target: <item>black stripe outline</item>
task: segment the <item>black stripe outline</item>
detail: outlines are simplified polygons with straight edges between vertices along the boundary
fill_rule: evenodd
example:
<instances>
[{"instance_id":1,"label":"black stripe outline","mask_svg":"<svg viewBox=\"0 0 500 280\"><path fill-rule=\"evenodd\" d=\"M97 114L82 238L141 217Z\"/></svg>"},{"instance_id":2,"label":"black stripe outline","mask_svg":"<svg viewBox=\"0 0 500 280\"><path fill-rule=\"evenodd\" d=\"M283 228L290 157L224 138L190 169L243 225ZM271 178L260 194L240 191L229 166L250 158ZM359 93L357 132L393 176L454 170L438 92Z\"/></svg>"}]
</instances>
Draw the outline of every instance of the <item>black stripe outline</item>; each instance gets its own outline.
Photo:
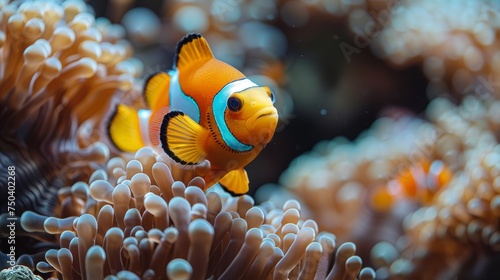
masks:
<instances>
[{"instance_id":1,"label":"black stripe outline","mask_svg":"<svg viewBox=\"0 0 500 280\"><path fill-rule=\"evenodd\" d=\"M106 128L108 137L113 147L117 149L119 151L123 152L123 150L118 147L111 136L110 128L112 123L116 117L118 112L118 106L120 106L120 103L117 103L113 111L108 120L108 122Z\"/></svg>"},{"instance_id":2,"label":"black stripe outline","mask_svg":"<svg viewBox=\"0 0 500 280\"><path fill-rule=\"evenodd\" d=\"M191 162L187 162L181 159L172 152L168 144L166 132L170 120L178 116L185 116L184 112L180 111L171 111L164 116L161 126L160 131L160 140L162 144L162 148L166 154L170 156L174 161L183 165L196 165L199 163Z\"/></svg>"}]
</instances>

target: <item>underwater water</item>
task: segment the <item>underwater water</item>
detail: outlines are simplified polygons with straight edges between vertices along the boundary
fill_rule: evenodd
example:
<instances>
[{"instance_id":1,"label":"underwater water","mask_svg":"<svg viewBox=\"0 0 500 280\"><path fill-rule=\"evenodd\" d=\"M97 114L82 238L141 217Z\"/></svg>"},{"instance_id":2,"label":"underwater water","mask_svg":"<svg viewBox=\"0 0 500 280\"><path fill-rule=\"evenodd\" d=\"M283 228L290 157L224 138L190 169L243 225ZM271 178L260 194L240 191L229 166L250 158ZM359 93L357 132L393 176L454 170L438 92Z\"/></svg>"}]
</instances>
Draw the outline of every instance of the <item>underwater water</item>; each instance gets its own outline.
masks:
<instances>
[{"instance_id":1,"label":"underwater water","mask_svg":"<svg viewBox=\"0 0 500 280\"><path fill-rule=\"evenodd\" d=\"M89 1L14 1L0 0L0 242L0 279L33 273L45 279L370 279L499 279L500 225L500 5L498 1L392 0L331 0ZM247 122L251 105L267 112ZM230 178L224 176L237 167L241 172ZM217 169L226 163L227 170Z\"/></svg>"}]
</instances>

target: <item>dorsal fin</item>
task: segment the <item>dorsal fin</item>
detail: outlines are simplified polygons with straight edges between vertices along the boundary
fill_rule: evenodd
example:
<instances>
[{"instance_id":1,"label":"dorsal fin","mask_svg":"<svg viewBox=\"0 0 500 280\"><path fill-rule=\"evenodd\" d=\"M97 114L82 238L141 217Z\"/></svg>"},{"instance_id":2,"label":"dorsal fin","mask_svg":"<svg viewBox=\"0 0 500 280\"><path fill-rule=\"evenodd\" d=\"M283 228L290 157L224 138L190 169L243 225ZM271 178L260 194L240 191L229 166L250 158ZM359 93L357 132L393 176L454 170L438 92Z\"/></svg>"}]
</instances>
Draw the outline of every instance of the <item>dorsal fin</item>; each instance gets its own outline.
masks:
<instances>
[{"instance_id":1,"label":"dorsal fin","mask_svg":"<svg viewBox=\"0 0 500 280\"><path fill-rule=\"evenodd\" d=\"M162 107L167 106L169 101L168 99L169 95L170 77L166 72L158 72L148 78L145 84L144 92L144 96L146 103L153 112L157 110Z\"/></svg>"},{"instance_id":2,"label":"dorsal fin","mask_svg":"<svg viewBox=\"0 0 500 280\"><path fill-rule=\"evenodd\" d=\"M174 60L174 68L182 68L196 61L210 59L214 57L208 43L203 36L199 34L191 33L185 36L178 42L176 50L176 54Z\"/></svg>"}]
</instances>

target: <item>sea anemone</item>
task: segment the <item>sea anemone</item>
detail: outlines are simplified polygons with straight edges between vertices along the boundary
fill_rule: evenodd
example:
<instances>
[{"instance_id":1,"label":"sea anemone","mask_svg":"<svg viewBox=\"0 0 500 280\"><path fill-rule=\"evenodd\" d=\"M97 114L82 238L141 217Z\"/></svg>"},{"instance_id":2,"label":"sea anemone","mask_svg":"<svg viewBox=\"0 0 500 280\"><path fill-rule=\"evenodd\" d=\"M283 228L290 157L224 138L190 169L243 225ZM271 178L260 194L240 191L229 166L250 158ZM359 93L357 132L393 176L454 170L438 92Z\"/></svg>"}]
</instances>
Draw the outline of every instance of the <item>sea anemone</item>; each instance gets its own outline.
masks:
<instances>
[{"instance_id":1,"label":"sea anemone","mask_svg":"<svg viewBox=\"0 0 500 280\"><path fill-rule=\"evenodd\" d=\"M427 114L440 132L436 144L436 156L441 156L447 161L455 163L455 176L445 189L437 195L432 204L422 208L407 216L403 224L406 233L402 242L382 245L372 251L374 259L380 260L385 253L397 249L399 256L386 263L387 273L397 278L410 279L453 277L458 276L469 277L463 266L473 269L491 265L500 250L499 241L499 201L500 147L498 143L498 131L496 109L499 105L498 101L485 102L473 97L467 97L461 106L456 107L444 99L438 99L432 102ZM477 273L474 277L484 278L493 277L491 274Z\"/></svg>"},{"instance_id":2,"label":"sea anemone","mask_svg":"<svg viewBox=\"0 0 500 280\"><path fill-rule=\"evenodd\" d=\"M396 120L383 118L379 120L353 143L338 139L320 144L309 154L299 157L283 175L281 181L293 197L303 202L308 217L317 221L320 230L328 230L340 238L347 237L354 239L362 248L358 253L363 257L367 257L367 249L380 242L372 251L373 264L382 268L378 276L406 279L436 279L467 274L462 269L465 263L470 267L480 267L492 262L498 251L498 197L499 154L497 109L500 103L496 100L485 101L469 95L459 107L442 98L432 101L426 112L427 120L406 117ZM440 160L452 173L435 192L424 200L417 196L400 196L378 208L374 194L382 186L386 186L406 169L419 164L423 160ZM270 200L279 200L275 194Z\"/></svg>"},{"instance_id":3,"label":"sea anemone","mask_svg":"<svg viewBox=\"0 0 500 280\"><path fill-rule=\"evenodd\" d=\"M19 266L15 266L9 269L5 269L1 271L0 272L0 277L1 279L10 280L40 280L44 279L39 276L35 276L31 270L28 267L20 265Z\"/></svg>"},{"instance_id":4,"label":"sea anemone","mask_svg":"<svg viewBox=\"0 0 500 280\"><path fill-rule=\"evenodd\" d=\"M429 97L441 96L452 92L457 99L461 99L463 95L472 94L482 98L490 96L498 97L498 83L495 78L499 75L500 54L497 50L499 46L498 37L499 26L498 14L500 6L494 1L455 1L451 3L447 1L429 1L404 1L397 5L397 10L391 10L387 11L388 20L384 29L374 37L374 51L394 64L407 66L416 63L423 64L424 73L430 81L428 92Z\"/></svg>"},{"instance_id":5,"label":"sea anemone","mask_svg":"<svg viewBox=\"0 0 500 280\"><path fill-rule=\"evenodd\" d=\"M61 189L60 194L63 215L59 218L39 215L30 211L24 213L21 218L22 228L31 235L57 235L57 244L45 253L45 260L40 260L39 256L22 256L26 265L34 264L40 272L55 272L62 278L120 279L124 276L128 279L203 279L207 278L218 279L268 279L334 279L346 277L350 279L374 279L375 275L371 268L362 268L361 258L355 256L356 246L349 242L341 244L336 251L336 237L330 233L319 231L315 221L301 219L301 205L295 200L288 200L282 208L276 208L271 201L257 207L250 196L233 197L217 189L203 193L204 180L192 173L188 184L175 180L170 167L148 147L137 151L134 159L126 163L120 158L114 158L109 161L106 168L96 170L88 182L76 182L73 186ZM335 253L333 268L329 265Z\"/></svg>"},{"instance_id":6,"label":"sea anemone","mask_svg":"<svg viewBox=\"0 0 500 280\"><path fill-rule=\"evenodd\" d=\"M2 1L0 5L2 18L0 33L0 89L1 141L0 165L4 171L9 166L16 167L17 179L16 212L20 213L28 209L36 209L40 213L51 214L57 191L68 182L88 177L97 164L105 163L109 155L108 147L94 140L102 140L102 120L107 113L113 99L118 93L131 98L137 94L133 87L134 80L140 73L142 65L135 60L130 60L131 50L128 44L119 38L106 36L95 25L95 18L88 12L84 1L68 1L61 5L54 1L13 2L9 3ZM6 196L2 196L2 203L6 204ZM2 192L7 192L2 184ZM1 173L3 182L5 173Z\"/></svg>"},{"instance_id":7,"label":"sea anemone","mask_svg":"<svg viewBox=\"0 0 500 280\"><path fill-rule=\"evenodd\" d=\"M131 102L138 96L135 80L141 73L142 64L131 58L132 51L128 43L110 32L112 25L100 25L98 30L94 18L83 1L67 1L61 4L55 1L0 1L0 130L0 168L5 171L0 173L0 182L7 182L7 175L14 184L11 197L15 198L15 204L7 214L7 207L2 207L0 219L2 225L1 236L8 237L7 217L15 218L29 209L51 217L57 204L58 192L65 186L79 180L87 180L94 170L108 160L110 152L108 146L100 141L106 142L102 121L108 113L113 98L120 97ZM45 250L35 239L18 236L15 254L32 253ZM7 183L1 183L0 192L7 194ZM1 204L7 206L8 195L1 195ZM9 252L7 242L1 242L2 252ZM42 237L54 241L54 236L49 235ZM8 263L2 262L1 267L5 267ZM22 234L18 223L16 229Z\"/></svg>"},{"instance_id":8,"label":"sea anemone","mask_svg":"<svg viewBox=\"0 0 500 280\"><path fill-rule=\"evenodd\" d=\"M407 117L398 120L387 118L382 118L378 120L354 142L350 142L343 138L337 138L331 141L324 141L320 143L309 153L303 155L294 160L286 171L281 176L280 183L298 199L302 201L314 219L318 222L321 229L333 232L342 240L351 235L355 226L359 221L365 206L373 210L373 204L368 193L376 187L384 186L400 172L432 154L431 145L436 136L436 129L421 120Z\"/></svg>"},{"instance_id":9,"label":"sea anemone","mask_svg":"<svg viewBox=\"0 0 500 280\"><path fill-rule=\"evenodd\" d=\"M495 79L499 73L498 65L500 60L500 55L497 51L499 45L497 34L500 27L498 17L500 7L496 1L482 0L473 2L464 0L451 3L445 0L401 1L382 1L364 0L352 1L327 0L323 1L307 1L290 4L286 3L281 6L281 17L286 22L287 18L298 19L308 17L312 13L319 14L326 21L325 12L335 19L346 18L348 27L353 34L351 39L341 42L339 46L349 63L353 54L358 54L364 49L370 46L374 53L398 68L419 64L423 66L423 71L430 82L426 93L431 98L446 95L451 95L460 101L464 95L472 94L485 99L492 95L498 97L499 84ZM339 39L339 35L334 35L335 40ZM296 9L286 9L293 5Z\"/></svg>"}]
</instances>

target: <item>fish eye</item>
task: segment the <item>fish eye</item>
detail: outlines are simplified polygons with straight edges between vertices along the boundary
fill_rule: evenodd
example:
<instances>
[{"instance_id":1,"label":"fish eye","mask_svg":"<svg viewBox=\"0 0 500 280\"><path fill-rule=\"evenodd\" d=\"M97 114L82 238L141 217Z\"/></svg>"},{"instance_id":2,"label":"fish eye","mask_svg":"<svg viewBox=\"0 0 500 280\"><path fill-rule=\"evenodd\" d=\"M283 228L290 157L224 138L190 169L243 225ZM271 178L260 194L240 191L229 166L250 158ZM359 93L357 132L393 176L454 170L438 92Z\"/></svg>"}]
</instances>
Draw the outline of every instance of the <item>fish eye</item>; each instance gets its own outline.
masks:
<instances>
[{"instance_id":1,"label":"fish eye","mask_svg":"<svg viewBox=\"0 0 500 280\"><path fill-rule=\"evenodd\" d=\"M273 104L274 104L276 100L276 96L274 90L271 89L270 92L270 98Z\"/></svg>"},{"instance_id":2,"label":"fish eye","mask_svg":"<svg viewBox=\"0 0 500 280\"><path fill-rule=\"evenodd\" d=\"M227 102L227 106L232 112L236 112L240 110L242 107L242 102L239 98L235 97L229 97Z\"/></svg>"},{"instance_id":3,"label":"fish eye","mask_svg":"<svg viewBox=\"0 0 500 280\"><path fill-rule=\"evenodd\" d=\"M274 90L266 86L264 88L268 94L273 104L275 103L275 100L276 96Z\"/></svg>"}]
</instances>

